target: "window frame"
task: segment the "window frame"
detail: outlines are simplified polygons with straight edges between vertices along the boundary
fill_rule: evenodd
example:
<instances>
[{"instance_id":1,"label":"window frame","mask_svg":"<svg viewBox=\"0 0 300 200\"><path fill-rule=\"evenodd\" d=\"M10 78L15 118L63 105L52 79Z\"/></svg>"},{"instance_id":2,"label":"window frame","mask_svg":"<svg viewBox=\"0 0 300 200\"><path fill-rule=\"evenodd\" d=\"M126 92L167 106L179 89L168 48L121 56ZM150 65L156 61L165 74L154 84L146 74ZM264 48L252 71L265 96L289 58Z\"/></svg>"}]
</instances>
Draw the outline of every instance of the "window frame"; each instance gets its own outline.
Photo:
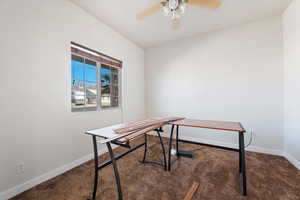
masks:
<instances>
[{"instance_id":1,"label":"window frame","mask_svg":"<svg viewBox=\"0 0 300 200\"><path fill-rule=\"evenodd\" d=\"M88 57L74 52L71 52L71 112L82 112L97 111L115 109L120 109L122 104L122 68L119 68L108 64ZM96 86L97 91L96 100L97 100L96 105L95 107L90 107L74 108L72 104L72 94L73 90L72 85L73 78L72 69L72 55L77 56L83 58L84 62L84 64L86 59L96 63L96 78L97 78L96 82L97 88ZM107 66L108 66L117 70L118 78L118 82L117 87L118 85L118 105L116 106L102 106L101 103L101 95L102 97L101 88L102 84L101 79L101 71L102 65ZM85 97L86 99L86 80L83 81L85 94L84 98ZM111 79L110 90L110 95L112 91L112 81Z\"/></svg>"}]
</instances>

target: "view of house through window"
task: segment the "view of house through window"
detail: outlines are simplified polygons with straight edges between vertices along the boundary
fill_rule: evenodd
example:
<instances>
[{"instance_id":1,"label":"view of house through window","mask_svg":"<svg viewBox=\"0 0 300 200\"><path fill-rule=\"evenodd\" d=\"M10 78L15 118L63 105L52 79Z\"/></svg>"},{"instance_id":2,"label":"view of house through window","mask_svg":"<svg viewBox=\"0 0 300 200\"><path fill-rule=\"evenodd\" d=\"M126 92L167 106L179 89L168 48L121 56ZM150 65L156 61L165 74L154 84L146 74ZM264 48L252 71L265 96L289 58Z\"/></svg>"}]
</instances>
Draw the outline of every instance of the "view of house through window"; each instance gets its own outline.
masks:
<instances>
[{"instance_id":1,"label":"view of house through window","mask_svg":"<svg viewBox=\"0 0 300 200\"><path fill-rule=\"evenodd\" d=\"M120 102L119 89L120 68L113 65L121 66L113 62L110 66L107 60L101 59L100 56L92 52L84 51L81 49L75 49L72 46L72 58L71 62L72 68L72 111L81 111L98 110L102 108L113 107L118 107Z\"/></svg>"}]
</instances>

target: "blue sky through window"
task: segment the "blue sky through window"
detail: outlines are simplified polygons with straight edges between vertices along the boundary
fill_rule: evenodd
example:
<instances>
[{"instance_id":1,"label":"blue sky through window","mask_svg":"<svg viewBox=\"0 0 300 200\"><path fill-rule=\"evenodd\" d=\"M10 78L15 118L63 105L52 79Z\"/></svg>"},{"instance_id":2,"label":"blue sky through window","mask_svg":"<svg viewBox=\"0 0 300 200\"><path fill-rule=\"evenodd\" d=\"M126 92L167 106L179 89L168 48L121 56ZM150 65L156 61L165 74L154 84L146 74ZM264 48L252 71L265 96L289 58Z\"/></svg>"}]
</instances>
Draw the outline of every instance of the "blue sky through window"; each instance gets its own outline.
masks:
<instances>
[{"instance_id":1,"label":"blue sky through window","mask_svg":"<svg viewBox=\"0 0 300 200\"><path fill-rule=\"evenodd\" d=\"M96 66L84 63L78 61L72 60L72 80L76 82L80 81L97 82ZM108 84L110 83L111 75L111 70L107 68L102 67L101 70L101 81L106 84Z\"/></svg>"},{"instance_id":2,"label":"blue sky through window","mask_svg":"<svg viewBox=\"0 0 300 200\"><path fill-rule=\"evenodd\" d=\"M96 68L97 67L89 64L86 64L81 62L72 60L72 80L79 81L79 80L83 80L93 82L97 82Z\"/></svg>"}]
</instances>

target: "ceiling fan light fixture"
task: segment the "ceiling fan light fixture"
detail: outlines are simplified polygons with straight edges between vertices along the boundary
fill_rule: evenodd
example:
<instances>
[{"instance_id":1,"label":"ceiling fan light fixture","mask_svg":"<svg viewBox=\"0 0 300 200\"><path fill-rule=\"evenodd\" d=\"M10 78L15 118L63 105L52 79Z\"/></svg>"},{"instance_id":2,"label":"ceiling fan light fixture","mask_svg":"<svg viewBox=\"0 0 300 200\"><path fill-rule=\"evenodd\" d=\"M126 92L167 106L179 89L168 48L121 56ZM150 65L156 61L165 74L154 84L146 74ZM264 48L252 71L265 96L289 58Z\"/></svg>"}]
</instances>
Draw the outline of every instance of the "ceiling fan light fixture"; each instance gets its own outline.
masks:
<instances>
[{"instance_id":1,"label":"ceiling fan light fixture","mask_svg":"<svg viewBox=\"0 0 300 200\"><path fill-rule=\"evenodd\" d=\"M181 18L184 14L186 9L186 5L185 0L169 0L163 4L163 13L167 16L169 16L172 20Z\"/></svg>"},{"instance_id":2,"label":"ceiling fan light fixture","mask_svg":"<svg viewBox=\"0 0 300 200\"><path fill-rule=\"evenodd\" d=\"M203 8L206 8L210 10L215 10L221 6L222 4L222 0L160 0L160 2L156 4L142 12L135 17L139 20L141 20L150 15L151 15L157 11L160 10L168 17L170 18L172 23L172 28L173 26L174 30L180 27L180 21L182 17L185 13L186 11L187 5L191 5Z\"/></svg>"}]
</instances>

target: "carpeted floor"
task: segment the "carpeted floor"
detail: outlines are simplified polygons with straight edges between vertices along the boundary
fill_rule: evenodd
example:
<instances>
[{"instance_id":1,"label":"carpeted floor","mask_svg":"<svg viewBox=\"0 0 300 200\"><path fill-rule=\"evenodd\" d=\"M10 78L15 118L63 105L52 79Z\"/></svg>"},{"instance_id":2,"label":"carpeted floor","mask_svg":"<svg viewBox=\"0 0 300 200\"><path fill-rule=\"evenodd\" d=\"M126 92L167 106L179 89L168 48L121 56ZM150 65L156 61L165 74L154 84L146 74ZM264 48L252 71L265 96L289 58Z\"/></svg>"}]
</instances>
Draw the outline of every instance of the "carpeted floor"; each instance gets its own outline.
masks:
<instances>
[{"instance_id":1,"label":"carpeted floor","mask_svg":"<svg viewBox=\"0 0 300 200\"><path fill-rule=\"evenodd\" d=\"M181 158L174 163L171 172L165 172L162 168L152 165L144 165L137 161L143 157L143 147L119 160L118 165L120 173L124 199L127 200L182 200L191 185L195 181L201 184L193 199L198 200L235 200L239 199L252 200L300 200L300 172L289 163L285 158L281 157L249 152L246 153L248 188L248 196L244 197L240 195L239 190L238 165L238 153L207 147L188 144L180 144L181 149L194 150L194 159ZM15 197L11 200L85 200L91 193L94 166L93 160L61 175ZM100 185L98 191L98 200L113 200L117 199L116 190L112 167L110 166L100 171L101 175ZM160 160L162 158L160 146L157 137L152 136L149 138L150 148L148 153L148 159ZM118 147L114 152L119 153L126 149ZM108 155L106 154L100 157L101 161L108 159ZM164 141L167 148L167 140ZM136 140L135 144L141 141Z\"/></svg>"}]
</instances>

